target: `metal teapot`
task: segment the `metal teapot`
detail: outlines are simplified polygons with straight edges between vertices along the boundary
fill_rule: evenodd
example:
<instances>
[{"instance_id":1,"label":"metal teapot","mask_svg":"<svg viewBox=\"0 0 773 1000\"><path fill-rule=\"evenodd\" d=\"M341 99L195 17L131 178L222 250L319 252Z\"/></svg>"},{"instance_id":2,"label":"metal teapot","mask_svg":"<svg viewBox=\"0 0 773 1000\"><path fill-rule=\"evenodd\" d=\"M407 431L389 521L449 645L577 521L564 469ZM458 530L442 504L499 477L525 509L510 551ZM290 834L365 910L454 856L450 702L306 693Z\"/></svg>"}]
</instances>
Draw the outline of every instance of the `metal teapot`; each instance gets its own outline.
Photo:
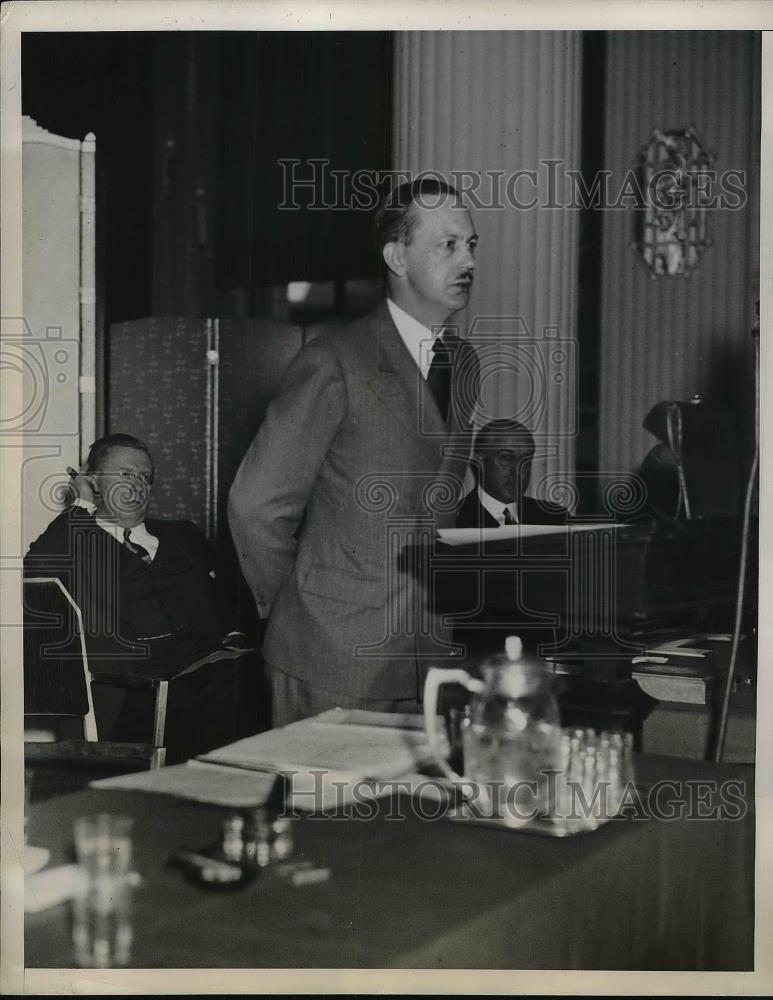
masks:
<instances>
[{"instance_id":1,"label":"metal teapot","mask_svg":"<svg viewBox=\"0 0 773 1000\"><path fill-rule=\"evenodd\" d=\"M434 757L443 774L461 789L472 811L514 827L525 825L549 807L551 778L561 767L561 734L559 710L552 689L552 675L546 664L538 658L524 654L520 637L511 636L506 639L505 652L487 658L481 665L482 681L462 669L431 668L426 677L423 702L426 734ZM457 774L443 757L439 744L437 726L437 703L440 686L449 683L462 683L473 695L469 711L461 726L465 776Z\"/></svg>"}]
</instances>

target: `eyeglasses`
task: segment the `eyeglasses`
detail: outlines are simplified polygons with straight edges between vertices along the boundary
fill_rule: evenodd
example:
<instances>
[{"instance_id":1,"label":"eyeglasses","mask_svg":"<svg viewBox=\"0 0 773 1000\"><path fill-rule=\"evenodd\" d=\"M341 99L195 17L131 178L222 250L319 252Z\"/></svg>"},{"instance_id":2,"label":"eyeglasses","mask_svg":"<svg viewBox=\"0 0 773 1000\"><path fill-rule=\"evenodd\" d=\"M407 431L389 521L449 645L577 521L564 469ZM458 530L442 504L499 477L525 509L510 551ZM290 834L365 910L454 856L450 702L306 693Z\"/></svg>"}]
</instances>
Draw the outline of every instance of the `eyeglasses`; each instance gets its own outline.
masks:
<instances>
[{"instance_id":1,"label":"eyeglasses","mask_svg":"<svg viewBox=\"0 0 773 1000\"><path fill-rule=\"evenodd\" d=\"M128 482L134 482L141 481L147 486L153 485L154 476L154 472L138 472L126 469L113 471L102 471L101 475L112 478L116 478Z\"/></svg>"},{"instance_id":2,"label":"eyeglasses","mask_svg":"<svg viewBox=\"0 0 773 1000\"><path fill-rule=\"evenodd\" d=\"M533 459L533 455L520 453L505 449L501 449L494 452L494 456L499 464L504 465L526 465L531 463Z\"/></svg>"}]
</instances>

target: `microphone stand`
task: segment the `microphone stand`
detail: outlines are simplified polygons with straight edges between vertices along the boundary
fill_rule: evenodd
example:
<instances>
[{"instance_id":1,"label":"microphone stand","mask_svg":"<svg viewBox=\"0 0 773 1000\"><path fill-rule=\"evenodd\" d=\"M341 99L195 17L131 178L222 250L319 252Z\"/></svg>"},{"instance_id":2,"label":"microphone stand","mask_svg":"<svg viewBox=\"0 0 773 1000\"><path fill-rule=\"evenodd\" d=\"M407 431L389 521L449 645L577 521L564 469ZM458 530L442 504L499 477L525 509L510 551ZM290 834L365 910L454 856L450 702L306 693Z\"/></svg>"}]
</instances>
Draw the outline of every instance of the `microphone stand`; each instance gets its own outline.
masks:
<instances>
[{"instance_id":1,"label":"microphone stand","mask_svg":"<svg viewBox=\"0 0 773 1000\"><path fill-rule=\"evenodd\" d=\"M742 529L742 538L733 637L730 660L724 689L714 755L714 761L719 764L722 760L731 698L737 665L746 583L752 500L759 467L759 425L760 403L760 354L759 303L757 303L757 316L751 332L754 351L755 401L754 420L754 453L746 490Z\"/></svg>"}]
</instances>

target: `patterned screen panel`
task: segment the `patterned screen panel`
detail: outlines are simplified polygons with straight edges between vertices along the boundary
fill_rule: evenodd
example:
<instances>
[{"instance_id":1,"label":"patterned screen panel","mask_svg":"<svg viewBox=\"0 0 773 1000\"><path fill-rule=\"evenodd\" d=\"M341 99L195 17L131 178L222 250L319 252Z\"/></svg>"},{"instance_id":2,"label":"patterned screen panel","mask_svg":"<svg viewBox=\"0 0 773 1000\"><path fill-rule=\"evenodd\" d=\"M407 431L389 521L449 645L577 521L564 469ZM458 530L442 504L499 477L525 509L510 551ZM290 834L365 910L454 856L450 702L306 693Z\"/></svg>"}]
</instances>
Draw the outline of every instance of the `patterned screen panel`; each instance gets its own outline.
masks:
<instances>
[{"instance_id":1,"label":"patterned screen panel","mask_svg":"<svg viewBox=\"0 0 773 1000\"><path fill-rule=\"evenodd\" d=\"M208 440L207 397L208 388L207 320L195 318L156 317L111 325L109 348L109 433L126 432L141 438L148 444L155 462L156 472L150 514L155 517L190 519L207 530L207 461L212 442Z\"/></svg>"},{"instance_id":2,"label":"patterned screen panel","mask_svg":"<svg viewBox=\"0 0 773 1000\"><path fill-rule=\"evenodd\" d=\"M270 319L224 319L219 321L219 392L218 493L220 530L224 528L225 508L227 495L238 467L263 419L267 406L278 390L286 367L302 346L304 339L302 328L291 323Z\"/></svg>"}]
</instances>

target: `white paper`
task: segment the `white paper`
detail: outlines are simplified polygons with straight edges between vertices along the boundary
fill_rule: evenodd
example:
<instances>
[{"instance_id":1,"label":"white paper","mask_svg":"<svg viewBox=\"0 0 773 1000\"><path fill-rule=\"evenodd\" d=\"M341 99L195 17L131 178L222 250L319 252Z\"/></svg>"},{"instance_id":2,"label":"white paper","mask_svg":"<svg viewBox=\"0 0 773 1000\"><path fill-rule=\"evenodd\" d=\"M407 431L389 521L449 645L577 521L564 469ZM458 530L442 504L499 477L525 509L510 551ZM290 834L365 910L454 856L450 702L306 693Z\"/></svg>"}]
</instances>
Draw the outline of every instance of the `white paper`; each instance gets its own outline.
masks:
<instances>
[{"instance_id":1,"label":"white paper","mask_svg":"<svg viewBox=\"0 0 773 1000\"><path fill-rule=\"evenodd\" d=\"M195 761L182 764L92 781L90 786L98 789L134 791L168 795L215 805L243 808L259 806L265 802L276 778L276 773L243 770L224 766L202 765Z\"/></svg>"},{"instance_id":2,"label":"white paper","mask_svg":"<svg viewBox=\"0 0 773 1000\"><path fill-rule=\"evenodd\" d=\"M135 791L159 794L233 808L249 808L264 804L280 770L289 774L291 791L288 806L297 811L317 811L335 809L356 800L359 794L371 799L391 794L390 785L362 787L370 779L402 778L432 759L420 715L381 713L336 708L315 717L238 741L183 764L92 781L90 786L98 789ZM441 750L447 754L447 743L439 720Z\"/></svg>"},{"instance_id":3,"label":"white paper","mask_svg":"<svg viewBox=\"0 0 773 1000\"><path fill-rule=\"evenodd\" d=\"M295 772L325 769L363 778L386 778L399 777L416 770L433 759L423 728L383 725L383 719L376 725L366 724L368 713L362 713L363 724L340 716L326 714L246 738L201 756L199 760L245 768L271 767L275 769ZM349 717L359 721L360 716L349 713Z\"/></svg>"},{"instance_id":4,"label":"white paper","mask_svg":"<svg viewBox=\"0 0 773 1000\"><path fill-rule=\"evenodd\" d=\"M264 804L268 797L278 772L272 769L258 770L193 760L186 763L165 768L96 780L90 786L98 789L158 794L235 809L254 808ZM287 805L292 811L309 812L327 811L344 806L360 798L375 799L392 794L390 785L362 787L362 778L356 774L328 769L294 769Z\"/></svg>"},{"instance_id":5,"label":"white paper","mask_svg":"<svg viewBox=\"0 0 773 1000\"><path fill-rule=\"evenodd\" d=\"M312 718L315 723L375 726L396 729L424 730L424 719L423 714L411 713L396 713L378 712L362 709L353 709L334 708Z\"/></svg>"},{"instance_id":6,"label":"white paper","mask_svg":"<svg viewBox=\"0 0 773 1000\"><path fill-rule=\"evenodd\" d=\"M487 528L474 527L438 529L438 538L445 544L456 546L485 542L534 537L553 534L564 534L592 530L628 527L627 525L610 522L598 522L596 523L545 525L521 524Z\"/></svg>"}]
</instances>

